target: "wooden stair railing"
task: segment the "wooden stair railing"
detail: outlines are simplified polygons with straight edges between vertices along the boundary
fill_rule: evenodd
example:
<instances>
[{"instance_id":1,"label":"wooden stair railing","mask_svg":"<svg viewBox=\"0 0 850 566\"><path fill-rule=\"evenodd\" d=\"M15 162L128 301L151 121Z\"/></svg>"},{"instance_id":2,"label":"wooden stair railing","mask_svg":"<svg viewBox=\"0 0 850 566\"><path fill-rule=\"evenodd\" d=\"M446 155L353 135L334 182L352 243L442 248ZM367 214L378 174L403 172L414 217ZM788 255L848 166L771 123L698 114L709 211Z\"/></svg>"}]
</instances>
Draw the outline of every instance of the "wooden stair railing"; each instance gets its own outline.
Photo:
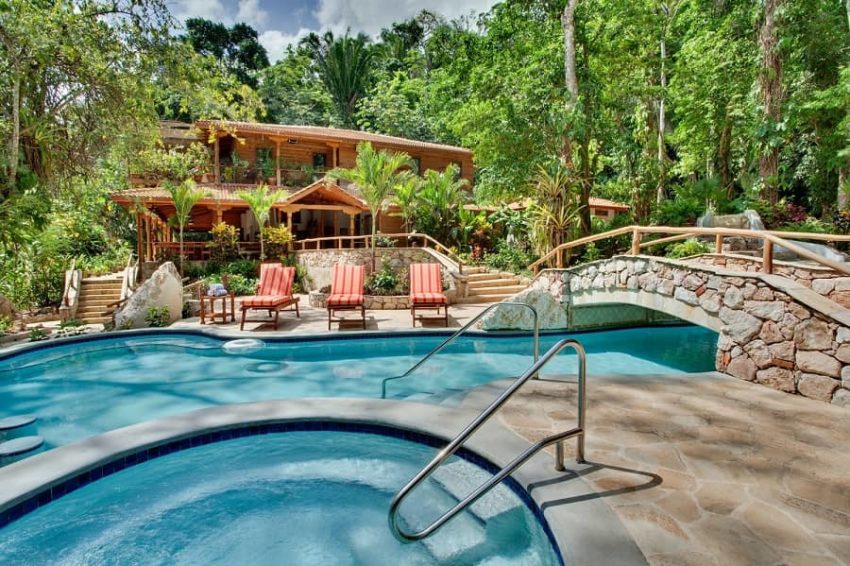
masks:
<instances>
[{"instance_id":1,"label":"wooden stair railing","mask_svg":"<svg viewBox=\"0 0 850 566\"><path fill-rule=\"evenodd\" d=\"M633 235L630 250L630 255L639 255L644 248L698 236L715 236L715 253L722 253L723 240L727 237L740 237L763 240L762 270L766 273L773 273L773 253L775 246L780 246L803 258L810 260L844 274L850 275L850 263L837 262L823 257L786 239L788 238L826 242L850 242L850 235L768 231L726 228L674 227L658 226L641 226L633 225L577 239L560 245L527 267L536 274L542 266L554 258L558 268L563 268L563 252L567 250L593 242L629 234ZM663 235L666 237L644 242L643 238L647 235Z\"/></svg>"}]
</instances>

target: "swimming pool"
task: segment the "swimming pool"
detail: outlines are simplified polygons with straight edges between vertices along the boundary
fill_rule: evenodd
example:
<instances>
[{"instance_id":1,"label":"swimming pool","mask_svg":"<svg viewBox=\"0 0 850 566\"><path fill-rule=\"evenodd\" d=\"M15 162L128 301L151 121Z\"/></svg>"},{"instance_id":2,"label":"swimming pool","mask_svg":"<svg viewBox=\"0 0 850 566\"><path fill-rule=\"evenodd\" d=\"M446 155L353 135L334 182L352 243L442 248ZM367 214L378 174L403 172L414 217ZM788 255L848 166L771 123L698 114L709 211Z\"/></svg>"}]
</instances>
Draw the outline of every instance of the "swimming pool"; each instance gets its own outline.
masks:
<instances>
[{"instance_id":1,"label":"swimming pool","mask_svg":"<svg viewBox=\"0 0 850 566\"><path fill-rule=\"evenodd\" d=\"M41 348L0 359L0 416L31 413L39 417L34 430L46 439L45 450L134 423L211 406L260 400L312 397L380 397L382 379L402 373L444 339L444 335L426 333L329 339L266 340L263 348L254 352L226 353L221 338L186 332L159 332L116 335ZM608 374L658 375L713 370L716 334L697 326L643 328L571 334L581 340L588 352L588 372L591 380ZM391 398L450 404L471 388L493 380L519 375L532 361L531 336L486 336L478 334L461 338L410 377L390 383L388 393ZM575 357L566 352L550 368L555 373L575 372ZM565 335L541 336L542 352Z\"/></svg>"},{"instance_id":2,"label":"swimming pool","mask_svg":"<svg viewBox=\"0 0 850 566\"><path fill-rule=\"evenodd\" d=\"M433 536L421 543L401 544L393 538L387 526L387 508L392 494L430 459L434 450L423 436L415 442L368 430L348 431L345 426L340 430L309 430L264 434L218 441L154 458L97 480L44 505L0 529L0 564L65 564L435 564L505 564L552 565L561 563L540 516L516 484L499 486ZM485 479L490 472L465 459L456 458L444 467L402 506L402 517L413 528L424 526L464 494L470 481Z\"/></svg>"}]
</instances>

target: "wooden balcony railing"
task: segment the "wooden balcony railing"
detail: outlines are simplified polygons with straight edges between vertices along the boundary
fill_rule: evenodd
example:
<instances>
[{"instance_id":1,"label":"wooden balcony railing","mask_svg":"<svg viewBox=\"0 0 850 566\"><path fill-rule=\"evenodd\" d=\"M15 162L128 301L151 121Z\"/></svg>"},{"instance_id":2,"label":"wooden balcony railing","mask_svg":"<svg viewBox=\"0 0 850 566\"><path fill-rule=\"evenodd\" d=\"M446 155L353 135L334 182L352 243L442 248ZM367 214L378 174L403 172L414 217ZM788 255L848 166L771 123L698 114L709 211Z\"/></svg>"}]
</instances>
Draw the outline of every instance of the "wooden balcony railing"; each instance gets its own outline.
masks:
<instances>
[{"instance_id":1,"label":"wooden balcony railing","mask_svg":"<svg viewBox=\"0 0 850 566\"><path fill-rule=\"evenodd\" d=\"M773 255L775 246L780 246L799 256L839 272L850 275L850 264L834 261L823 257L785 238L826 242L850 242L850 235L747 230L743 229L651 226L639 226L633 225L577 239L560 245L527 267L536 274L543 267L554 260L556 268L564 268L564 251L594 242L631 234L630 255L640 255L641 251L650 247L675 241L700 236L715 236L715 253L723 253L722 246L725 238L732 237L762 240L762 270L766 273L773 273ZM643 241L644 236L657 235L665 236L658 239Z\"/></svg>"}]
</instances>

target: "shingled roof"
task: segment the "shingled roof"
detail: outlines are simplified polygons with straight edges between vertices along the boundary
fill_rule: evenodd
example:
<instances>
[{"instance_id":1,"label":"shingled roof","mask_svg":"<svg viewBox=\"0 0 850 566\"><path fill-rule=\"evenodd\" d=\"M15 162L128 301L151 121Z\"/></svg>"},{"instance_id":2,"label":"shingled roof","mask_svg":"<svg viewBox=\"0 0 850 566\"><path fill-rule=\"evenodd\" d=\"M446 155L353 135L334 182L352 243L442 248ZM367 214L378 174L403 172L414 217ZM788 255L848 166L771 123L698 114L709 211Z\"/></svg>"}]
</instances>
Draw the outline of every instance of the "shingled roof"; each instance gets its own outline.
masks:
<instances>
[{"instance_id":1,"label":"shingled roof","mask_svg":"<svg viewBox=\"0 0 850 566\"><path fill-rule=\"evenodd\" d=\"M302 137L329 142L347 141L354 143L362 141L368 141L380 144L410 149L423 149L462 154L471 156L473 151L460 147L421 141L361 131L326 127L268 124L231 121L209 121L203 120L196 123L199 128L206 129L212 127L224 130L233 130L236 134L245 133L263 134L284 137Z\"/></svg>"}]
</instances>

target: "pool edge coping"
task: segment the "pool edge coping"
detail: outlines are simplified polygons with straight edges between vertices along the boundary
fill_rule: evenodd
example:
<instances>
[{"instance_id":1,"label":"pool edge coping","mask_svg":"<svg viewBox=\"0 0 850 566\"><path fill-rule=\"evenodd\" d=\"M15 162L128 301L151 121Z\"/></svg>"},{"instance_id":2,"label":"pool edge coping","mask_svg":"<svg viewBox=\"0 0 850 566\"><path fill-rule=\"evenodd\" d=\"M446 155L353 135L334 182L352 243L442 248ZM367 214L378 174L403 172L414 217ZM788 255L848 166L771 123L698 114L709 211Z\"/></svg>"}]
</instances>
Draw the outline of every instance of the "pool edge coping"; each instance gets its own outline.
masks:
<instances>
[{"instance_id":1,"label":"pool edge coping","mask_svg":"<svg viewBox=\"0 0 850 566\"><path fill-rule=\"evenodd\" d=\"M448 441L478 413L469 410L401 401L340 398L303 398L217 406L128 426L51 450L0 468L0 513L10 509L52 488L105 464L166 444L231 429L305 421L326 421L352 424L387 426ZM544 516L554 536L561 555L567 564L643 564L647 561L616 515L600 497L586 497L595 492L579 473L589 465L568 464L568 474L555 472L551 457L541 451L512 475ZM496 419L486 423L467 443L468 450L497 466L503 466L530 444ZM566 498L574 499L569 505L562 501Z\"/></svg>"}]
</instances>

